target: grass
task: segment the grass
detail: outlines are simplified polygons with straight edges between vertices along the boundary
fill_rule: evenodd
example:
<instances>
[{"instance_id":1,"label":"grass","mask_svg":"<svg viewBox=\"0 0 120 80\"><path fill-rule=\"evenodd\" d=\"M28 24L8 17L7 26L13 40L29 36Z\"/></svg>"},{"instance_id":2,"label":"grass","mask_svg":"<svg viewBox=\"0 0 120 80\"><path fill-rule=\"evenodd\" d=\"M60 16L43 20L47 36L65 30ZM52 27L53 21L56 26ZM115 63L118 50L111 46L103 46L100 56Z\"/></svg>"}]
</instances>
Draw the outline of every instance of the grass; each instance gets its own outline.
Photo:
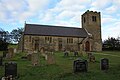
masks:
<instances>
[{"instance_id":1,"label":"grass","mask_svg":"<svg viewBox=\"0 0 120 80\"><path fill-rule=\"evenodd\" d=\"M30 66L31 64L31 62L27 60L22 60L20 57L25 55L25 53L22 53L16 54L16 56L10 60L13 61L17 62L18 66L18 76L19 76L18 80L120 80L120 57L116 57L119 56L120 56L120 52L118 51L105 51L103 52L94 52L94 54L96 58L96 62L94 63L89 63L88 66L88 72L86 73L80 73L74 74L73 71L73 61L79 57L73 57L73 56L72 52L69 57L64 57L62 52L55 52L55 58L56 64L51 65L47 65L47 63L44 58L45 57L40 56L40 66L35 66L37 67ZM108 58L110 62L110 67L108 71L106 72L100 70L100 59L102 58ZM3 76L4 74L4 66L0 67L0 76ZM85 56L80 56L81 58L86 59L87 59L87 55L83 55ZM4 59L4 62L8 62L9 61L8 59ZM109 55L102 55L104 54L111 54ZM116 56L110 56L112 55L118 55Z\"/></svg>"}]
</instances>

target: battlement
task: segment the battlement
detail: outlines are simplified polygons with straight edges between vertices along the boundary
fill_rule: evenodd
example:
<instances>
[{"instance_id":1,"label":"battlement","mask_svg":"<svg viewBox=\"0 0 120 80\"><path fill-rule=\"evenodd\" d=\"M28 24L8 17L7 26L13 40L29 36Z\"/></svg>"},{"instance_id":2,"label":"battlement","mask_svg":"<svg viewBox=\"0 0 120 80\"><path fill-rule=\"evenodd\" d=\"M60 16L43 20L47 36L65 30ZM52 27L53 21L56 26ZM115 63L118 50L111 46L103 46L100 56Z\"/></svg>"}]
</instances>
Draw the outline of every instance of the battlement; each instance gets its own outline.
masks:
<instances>
[{"instance_id":1,"label":"battlement","mask_svg":"<svg viewBox=\"0 0 120 80\"><path fill-rule=\"evenodd\" d=\"M87 10L83 15L89 13L100 14L100 12L95 11L91 11Z\"/></svg>"}]
</instances>

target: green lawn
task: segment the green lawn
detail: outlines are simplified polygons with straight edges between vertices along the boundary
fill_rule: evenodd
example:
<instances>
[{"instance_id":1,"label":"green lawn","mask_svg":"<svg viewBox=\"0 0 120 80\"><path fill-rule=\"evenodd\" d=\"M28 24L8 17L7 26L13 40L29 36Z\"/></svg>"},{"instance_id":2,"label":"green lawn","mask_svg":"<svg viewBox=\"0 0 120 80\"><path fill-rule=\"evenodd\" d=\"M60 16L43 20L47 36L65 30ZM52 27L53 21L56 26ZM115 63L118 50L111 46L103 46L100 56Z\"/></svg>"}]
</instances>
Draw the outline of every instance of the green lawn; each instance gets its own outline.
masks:
<instances>
[{"instance_id":1,"label":"green lawn","mask_svg":"<svg viewBox=\"0 0 120 80\"><path fill-rule=\"evenodd\" d=\"M24 53L20 53L16 55L17 56L12 59L12 60L16 62L17 62L18 66L18 76L19 76L18 80L120 80L120 52L114 51L106 51L102 52L94 52L94 54L96 58L96 62L94 63L89 63L88 66L88 72L86 73L80 73L74 74L73 71L73 61L79 57L75 57L71 56L74 55L71 53L69 57L63 57L63 53L60 52L56 52L54 56L55 56L56 64L52 65L47 65L46 61L45 61L44 57L40 56L40 66L35 66L37 67L30 66L31 64L31 62L27 60L23 60L19 58L24 55L25 55ZM100 70L100 59L102 58L108 58L110 62L110 67L108 71L106 72ZM3 76L4 74L4 67L0 67L0 76ZM87 56L85 55L80 58L87 59ZM6 59L5 58L4 62L10 61ZM102 55L104 54L111 54L109 55ZM113 56L113 55L117 55L118 56Z\"/></svg>"}]
</instances>

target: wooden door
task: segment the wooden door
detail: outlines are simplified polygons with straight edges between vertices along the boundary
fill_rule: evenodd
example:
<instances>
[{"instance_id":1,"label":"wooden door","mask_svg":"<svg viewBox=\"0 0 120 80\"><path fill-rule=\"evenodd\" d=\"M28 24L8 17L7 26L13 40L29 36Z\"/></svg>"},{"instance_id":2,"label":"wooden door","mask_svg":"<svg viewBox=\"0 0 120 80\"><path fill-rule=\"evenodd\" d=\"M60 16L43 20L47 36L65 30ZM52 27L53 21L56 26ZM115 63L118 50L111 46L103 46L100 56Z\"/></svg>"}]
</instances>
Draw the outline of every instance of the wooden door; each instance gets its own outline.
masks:
<instances>
[{"instance_id":1,"label":"wooden door","mask_svg":"<svg viewBox=\"0 0 120 80\"><path fill-rule=\"evenodd\" d=\"M90 44L88 40L85 44L85 51L90 51Z\"/></svg>"}]
</instances>

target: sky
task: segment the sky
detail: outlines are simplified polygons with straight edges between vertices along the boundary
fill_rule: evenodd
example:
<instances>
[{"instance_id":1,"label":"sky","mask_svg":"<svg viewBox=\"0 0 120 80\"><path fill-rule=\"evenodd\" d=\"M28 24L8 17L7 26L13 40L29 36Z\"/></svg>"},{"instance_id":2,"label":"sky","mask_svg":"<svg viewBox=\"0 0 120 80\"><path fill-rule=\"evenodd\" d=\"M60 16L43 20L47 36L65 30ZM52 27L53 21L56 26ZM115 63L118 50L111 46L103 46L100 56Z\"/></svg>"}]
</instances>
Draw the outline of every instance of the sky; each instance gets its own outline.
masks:
<instances>
[{"instance_id":1,"label":"sky","mask_svg":"<svg viewBox=\"0 0 120 80\"><path fill-rule=\"evenodd\" d=\"M120 9L119 11L120 5L120 0L0 0L0 28L1 28L6 31L12 31L13 29L22 28L24 27L25 22L29 24L34 24L53 25L64 26L73 27L77 27L81 28L81 15L88 10L93 11L101 12L101 20L102 36L102 40L104 40L108 38L109 37L113 37L118 38L116 37L120 36Z\"/></svg>"}]
</instances>

